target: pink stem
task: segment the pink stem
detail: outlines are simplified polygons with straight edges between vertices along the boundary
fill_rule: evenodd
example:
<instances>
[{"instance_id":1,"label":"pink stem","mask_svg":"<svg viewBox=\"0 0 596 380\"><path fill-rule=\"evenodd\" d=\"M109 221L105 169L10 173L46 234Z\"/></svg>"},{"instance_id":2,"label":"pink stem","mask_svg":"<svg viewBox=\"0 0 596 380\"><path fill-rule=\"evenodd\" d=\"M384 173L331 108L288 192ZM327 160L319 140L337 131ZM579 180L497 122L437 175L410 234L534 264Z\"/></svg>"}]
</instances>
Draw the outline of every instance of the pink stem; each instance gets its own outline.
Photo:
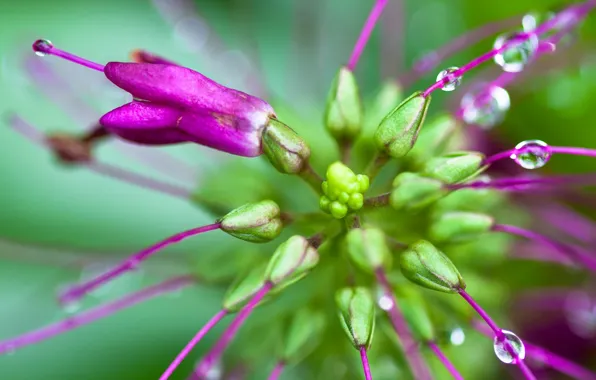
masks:
<instances>
[{"instance_id":1,"label":"pink stem","mask_svg":"<svg viewBox=\"0 0 596 380\"><path fill-rule=\"evenodd\" d=\"M455 380L462 380L464 379L455 367L440 349L436 343L432 341L429 341L428 344L430 348L437 357Z\"/></svg>"},{"instance_id":2,"label":"pink stem","mask_svg":"<svg viewBox=\"0 0 596 380\"><path fill-rule=\"evenodd\" d=\"M170 279L158 284L128 295L120 299L110 303L105 304L44 327L40 329L29 332L15 338L0 342L0 354L12 351L20 347L35 344L74 329L108 316L119 311L167 292L173 292L190 285L196 280L191 276L181 276Z\"/></svg>"},{"instance_id":3,"label":"pink stem","mask_svg":"<svg viewBox=\"0 0 596 380\"><path fill-rule=\"evenodd\" d=\"M492 227L492 231L502 232L522 237L551 247L561 254L565 256L565 258L570 258L575 262L579 262L585 266L588 269L592 271L596 271L596 259L593 258L585 254L578 249L567 244L561 243L533 231L528 230L515 226L503 224L497 224Z\"/></svg>"},{"instance_id":4,"label":"pink stem","mask_svg":"<svg viewBox=\"0 0 596 380\"><path fill-rule=\"evenodd\" d=\"M575 147L546 146L543 148L547 149L551 153L574 155L584 156L589 157L596 157L596 150L587 148ZM522 154L531 149L532 148L522 148L520 149L513 149L497 153L486 158L483 162L484 165L489 165L497 161L508 158L511 158L512 155L517 155Z\"/></svg>"},{"instance_id":5,"label":"pink stem","mask_svg":"<svg viewBox=\"0 0 596 380\"><path fill-rule=\"evenodd\" d=\"M102 72L104 71L104 65L99 64L67 52L57 48L52 45L46 45L42 48L40 48L40 39L33 44L33 49L34 51L56 56L72 62L89 68L95 70Z\"/></svg>"},{"instance_id":6,"label":"pink stem","mask_svg":"<svg viewBox=\"0 0 596 380\"><path fill-rule=\"evenodd\" d=\"M499 339L503 339L504 335L502 331L498 326L482 308L475 301L464 289L460 289L459 293L468 303L483 319L486 323L492 330L495 336Z\"/></svg>"},{"instance_id":7,"label":"pink stem","mask_svg":"<svg viewBox=\"0 0 596 380\"><path fill-rule=\"evenodd\" d=\"M172 374L179 365L190 352L211 329L224 317L229 313L225 309L220 311L208 321L188 343L164 372L158 380L167 380Z\"/></svg>"},{"instance_id":8,"label":"pink stem","mask_svg":"<svg viewBox=\"0 0 596 380\"><path fill-rule=\"evenodd\" d=\"M365 47L376 24L384 9L388 2L388 0L376 0L376 1L368 17L357 41L352 52L348 62L347 67L350 71L354 70Z\"/></svg>"},{"instance_id":9,"label":"pink stem","mask_svg":"<svg viewBox=\"0 0 596 380\"><path fill-rule=\"evenodd\" d=\"M501 190L526 190L530 188L534 190L541 186L545 187L558 185L568 187L572 185L587 185L596 183L596 173L589 173L587 174L554 176L546 177L527 177L525 176L500 178L488 181L476 181L459 184L447 185L446 188L450 190L455 190L467 188L478 189L482 189L487 188Z\"/></svg>"},{"instance_id":10,"label":"pink stem","mask_svg":"<svg viewBox=\"0 0 596 380\"><path fill-rule=\"evenodd\" d=\"M420 353L420 352L404 317L399 309L398 304L385 273L382 268L378 268L375 272L376 279L382 288L385 296L391 298L391 308L387 312L394 328L402 343L406 358L408 361L414 377L419 380L431 379L430 372Z\"/></svg>"},{"instance_id":11,"label":"pink stem","mask_svg":"<svg viewBox=\"0 0 596 380\"><path fill-rule=\"evenodd\" d=\"M277 380L283 371L285 367L285 363L283 361L279 361L275 366L274 368L268 377L268 380Z\"/></svg>"},{"instance_id":12,"label":"pink stem","mask_svg":"<svg viewBox=\"0 0 596 380\"><path fill-rule=\"evenodd\" d=\"M220 359L224 351L235 336L237 332L244 322L263 298L266 296L273 287L273 283L267 281L260 289L240 311L214 346L195 368L195 374L201 379Z\"/></svg>"},{"instance_id":13,"label":"pink stem","mask_svg":"<svg viewBox=\"0 0 596 380\"><path fill-rule=\"evenodd\" d=\"M372 380L372 377L368 360L367 354L366 347L363 346L359 348L364 374L365 376L365 380Z\"/></svg>"},{"instance_id":14,"label":"pink stem","mask_svg":"<svg viewBox=\"0 0 596 380\"><path fill-rule=\"evenodd\" d=\"M192 229L174 235L156 244L151 246L132 256L127 259L119 265L103 274L91 280L70 288L60 296L60 301L67 304L76 301L94 289L119 276L126 272L133 270L144 260L145 260L155 253L171 244L178 242L186 238L210 231L219 229L221 225L220 222Z\"/></svg>"},{"instance_id":15,"label":"pink stem","mask_svg":"<svg viewBox=\"0 0 596 380\"><path fill-rule=\"evenodd\" d=\"M515 363L520 369L522 373L527 380L536 380L536 378L524 361L516 358Z\"/></svg>"}]
</instances>

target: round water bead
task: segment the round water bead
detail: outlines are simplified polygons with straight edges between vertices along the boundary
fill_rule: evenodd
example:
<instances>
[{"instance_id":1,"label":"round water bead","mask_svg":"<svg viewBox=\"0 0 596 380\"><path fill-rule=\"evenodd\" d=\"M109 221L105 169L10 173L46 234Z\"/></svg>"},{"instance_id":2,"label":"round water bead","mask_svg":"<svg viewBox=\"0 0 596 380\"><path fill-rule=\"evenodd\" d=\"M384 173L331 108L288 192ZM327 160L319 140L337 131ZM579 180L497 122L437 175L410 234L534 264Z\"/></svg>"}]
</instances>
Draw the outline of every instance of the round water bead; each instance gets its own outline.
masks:
<instances>
[{"instance_id":1,"label":"round water bead","mask_svg":"<svg viewBox=\"0 0 596 380\"><path fill-rule=\"evenodd\" d=\"M463 330L458 327L451 331L449 338L451 344L458 346L464 343L465 339L465 334Z\"/></svg>"},{"instance_id":2,"label":"round water bead","mask_svg":"<svg viewBox=\"0 0 596 380\"><path fill-rule=\"evenodd\" d=\"M538 39L536 35L532 35L528 37L523 37L523 34L519 33L513 33L511 34L504 34L497 37L493 46L494 49L500 49L507 44L513 44L511 47L507 48L494 56L494 60L505 72L520 72L534 55L538 47ZM516 39L521 39L523 38L528 38L517 43L513 43Z\"/></svg>"},{"instance_id":3,"label":"round water bead","mask_svg":"<svg viewBox=\"0 0 596 380\"><path fill-rule=\"evenodd\" d=\"M517 335L512 332L506 330L502 330L503 335L499 340L499 336L494 338L494 349L495 353L499 360L507 364L514 363L515 359L523 360L525 357L525 347L521 339Z\"/></svg>"},{"instance_id":4,"label":"round water bead","mask_svg":"<svg viewBox=\"0 0 596 380\"><path fill-rule=\"evenodd\" d=\"M462 112L462 118L466 123L477 125L485 129L489 129L500 123L503 119L510 107L510 98L508 92L501 87L484 83L475 86L462 97L460 104L460 108Z\"/></svg>"},{"instance_id":5,"label":"round water bead","mask_svg":"<svg viewBox=\"0 0 596 380\"><path fill-rule=\"evenodd\" d=\"M36 55L40 56L44 56L53 48L53 44L50 40L42 39L38 39L40 40L36 40L33 44L33 49Z\"/></svg>"},{"instance_id":6,"label":"round water bead","mask_svg":"<svg viewBox=\"0 0 596 380\"><path fill-rule=\"evenodd\" d=\"M510 158L514 160L517 164L526 169L537 169L543 167L549 160L552 153L550 147L544 141L538 140L525 140L516 145L515 149L515 153L511 154Z\"/></svg>"},{"instance_id":7,"label":"round water bead","mask_svg":"<svg viewBox=\"0 0 596 380\"><path fill-rule=\"evenodd\" d=\"M455 67L450 67L441 71L437 76L436 81L443 81L446 77L447 81L443 84L445 85L441 88L444 91L453 91L461 84L462 76L456 76L452 74L460 68L453 66Z\"/></svg>"}]
</instances>

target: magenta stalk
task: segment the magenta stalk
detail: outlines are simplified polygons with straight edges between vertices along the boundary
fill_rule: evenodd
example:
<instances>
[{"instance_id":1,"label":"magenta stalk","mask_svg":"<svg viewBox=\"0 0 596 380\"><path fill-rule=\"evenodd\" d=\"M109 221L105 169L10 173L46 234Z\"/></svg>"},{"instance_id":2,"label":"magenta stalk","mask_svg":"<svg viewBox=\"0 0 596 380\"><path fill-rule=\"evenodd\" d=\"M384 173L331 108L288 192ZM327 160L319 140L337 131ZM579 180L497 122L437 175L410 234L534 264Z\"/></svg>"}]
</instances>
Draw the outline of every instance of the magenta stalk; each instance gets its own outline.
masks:
<instances>
[{"instance_id":1,"label":"magenta stalk","mask_svg":"<svg viewBox=\"0 0 596 380\"><path fill-rule=\"evenodd\" d=\"M160 377L159 380L167 380L172 374L179 365L184 359L201 340L219 321L229 313L226 309L220 311L211 318L198 332L187 344L168 367Z\"/></svg>"},{"instance_id":2,"label":"magenta stalk","mask_svg":"<svg viewBox=\"0 0 596 380\"><path fill-rule=\"evenodd\" d=\"M464 380L464 379L455 367L451 362L444 354L440 349L436 343L432 341L429 341L428 344L429 347L454 379L459 380Z\"/></svg>"},{"instance_id":3,"label":"magenta stalk","mask_svg":"<svg viewBox=\"0 0 596 380\"><path fill-rule=\"evenodd\" d=\"M362 364L365 377L365 380L372 380L372 377L368 360L367 354L366 347L363 346L359 348L359 350Z\"/></svg>"},{"instance_id":4,"label":"magenta stalk","mask_svg":"<svg viewBox=\"0 0 596 380\"><path fill-rule=\"evenodd\" d=\"M0 354L11 352L21 347L32 345L91 323L99 319L104 318L124 309L145 301L162 294L177 291L194 283L195 279L191 276L182 276L169 279L158 284L128 295L118 300L97 307L52 324L8 340L0 341Z\"/></svg>"},{"instance_id":5,"label":"magenta stalk","mask_svg":"<svg viewBox=\"0 0 596 380\"><path fill-rule=\"evenodd\" d=\"M577 147L546 146L544 146L545 151L551 154L560 154L575 155L589 157L596 157L596 150L592 149ZM516 156L527 152L531 152L532 148L524 147L525 148L513 149L509 150L498 153L488 157L483 161L483 165L489 165L497 161L508 158L512 159Z\"/></svg>"},{"instance_id":6,"label":"magenta stalk","mask_svg":"<svg viewBox=\"0 0 596 380\"><path fill-rule=\"evenodd\" d=\"M174 235L131 256L119 265L112 269L91 280L75 286L60 295L60 301L66 304L74 302L78 300L96 288L129 271L136 269L140 263L148 258L160 250L172 244L180 241L186 238L210 231L219 229L221 225L220 222L192 229Z\"/></svg>"},{"instance_id":7,"label":"magenta stalk","mask_svg":"<svg viewBox=\"0 0 596 380\"><path fill-rule=\"evenodd\" d=\"M272 371L268 377L268 380L277 380L283 371L285 367L285 363L283 361L279 361L275 366Z\"/></svg>"},{"instance_id":8,"label":"magenta stalk","mask_svg":"<svg viewBox=\"0 0 596 380\"><path fill-rule=\"evenodd\" d=\"M219 361L224 351L235 336L239 329L255 308L270 291L273 287L273 283L267 281L260 289L240 311L219 339L215 345L200 362L195 368L195 375L201 378Z\"/></svg>"},{"instance_id":9,"label":"magenta stalk","mask_svg":"<svg viewBox=\"0 0 596 380\"><path fill-rule=\"evenodd\" d=\"M394 295L389 282L382 268L377 268L375 274L377 281L381 287L385 296L391 298L391 308L386 311L389 316L394 329L402 343L406 359L415 378L419 380L424 380L432 378L429 370L421 355L420 351L416 342L413 337L408 325L398 306L397 300Z\"/></svg>"},{"instance_id":10,"label":"magenta stalk","mask_svg":"<svg viewBox=\"0 0 596 380\"><path fill-rule=\"evenodd\" d=\"M374 28L384 9L388 2L388 0L376 0L376 1L367 19L356 43L349 59L347 66L348 70L353 71L355 68L366 45Z\"/></svg>"}]
</instances>

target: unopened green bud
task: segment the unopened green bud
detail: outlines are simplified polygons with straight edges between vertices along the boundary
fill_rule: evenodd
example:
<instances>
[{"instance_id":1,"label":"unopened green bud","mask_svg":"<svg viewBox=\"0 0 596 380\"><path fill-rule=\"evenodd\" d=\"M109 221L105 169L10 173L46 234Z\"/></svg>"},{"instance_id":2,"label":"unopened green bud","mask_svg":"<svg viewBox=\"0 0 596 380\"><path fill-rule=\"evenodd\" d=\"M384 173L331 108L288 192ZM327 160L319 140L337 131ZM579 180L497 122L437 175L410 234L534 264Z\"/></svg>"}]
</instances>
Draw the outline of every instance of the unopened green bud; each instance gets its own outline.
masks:
<instances>
[{"instance_id":1,"label":"unopened green bud","mask_svg":"<svg viewBox=\"0 0 596 380\"><path fill-rule=\"evenodd\" d=\"M269 262L265 275L265 279L275 285L276 290L280 290L292 284L307 275L310 270L318 263L319 257L317 250L309 244L308 240L301 236L296 235L291 237L277 248Z\"/></svg>"},{"instance_id":2,"label":"unopened green bud","mask_svg":"<svg viewBox=\"0 0 596 380\"><path fill-rule=\"evenodd\" d=\"M274 239L281 233L283 226L280 216L280 208L276 203L270 200L266 200L260 202L250 203L242 206L232 211L220 219L221 229L231 235L243 240L260 243L269 241Z\"/></svg>"},{"instance_id":3,"label":"unopened green bud","mask_svg":"<svg viewBox=\"0 0 596 380\"><path fill-rule=\"evenodd\" d=\"M415 145L408 155L408 159L412 160L417 165L422 165L427 162L431 158L444 153L448 145L450 139L459 125L457 120L452 114L442 114L433 118L425 123L425 127L421 130Z\"/></svg>"},{"instance_id":4,"label":"unopened green bud","mask_svg":"<svg viewBox=\"0 0 596 380\"><path fill-rule=\"evenodd\" d=\"M440 216L432 223L429 231L429 235L432 240L436 242L462 242L472 240L478 237L479 235L489 231L494 224L494 218L485 214L470 212L448 212Z\"/></svg>"},{"instance_id":5,"label":"unopened green bud","mask_svg":"<svg viewBox=\"0 0 596 380\"><path fill-rule=\"evenodd\" d=\"M455 293L461 289L465 289L465 283L463 279L455 266L448 257L429 242L424 240L421 240L411 245L400 257L400 263L402 272L407 279L424 287L442 292Z\"/></svg>"},{"instance_id":6,"label":"unopened green bud","mask_svg":"<svg viewBox=\"0 0 596 380\"><path fill-rule=\"evenodd\" d=\"M327 180L322 183L322 190L324 194L319 201L320 208L334 217L340 219L346 216L349 210L355 211L361 209L364 203L364 198L363 193L369 188L369 178L365 175L357 175L348 167L339 161L329 165L326 175Z\"/></svg>"},{"instance_id":7,"label":"unopened green bud","mask_svg":"<svg viewBox=\"0 0 596 380\"><path fill-rule=\"evenodd\" d=\"M360 287L354 288L343 288L336 292L336 301L342 326L355 348L365 347L368 348L372 340L375 324L375 303L373 297L367 288Z\"/></svg>"},{"instance_id":8,"label":"unopened green bud","mask_svg":"<svg viewBox=\"0 0 596 380\"><path fill-rule=\"evenodd\" d=\"M418 340L427 341L435 340L435 331L423 298L414 294L405 295L401 294L397 298L399 307L407 322L417 336Z\"/></svg>"},{"instance_id":9,"label":"unopened green bud","mask_svg":"<svg viewBox=\"0 0 596 380\"><path fill-rule=\"evenodd\" d=\"M265 265L261 265L252 270L246 275L239 277L230 287L224 296L223 305L224 309L233 312L240 310L261 288L265 283L264 277L265 269Z\"/></svg>"},{"instance_id":10,"label":"unopened green bud","mask_svg":"<svg viewBox=\"0 0 596 380\"><path fill-rule=\"evenodd\" d=\"M350 257L358 267L365 271L373 273L378 268L388 269L391 264L391 253L387 245L383 231L376 228L357 228L351 230L346 236L347 250Z\"/></svg>"},{"instance_id":11,"label":"unopened green bud","mask_svg":"<svg viewBox=\"0 0 596 380\"><path fill-rule=\"evenodd\" d=\"M438 157L433 159L426 164L424 168L423 173L429 176L440 180L448 184L452 184L461 182L479 173L483 168L482 163L484 159L484 155L477 152L457 152Z\"/></svg>"},{"instance_id":12,"label":"unopened green bud","mask_svg":"<svg viewBox=\"0 0 596 380\"><path fill-rule=\"evenodd\" d=\"M315 349L321 338L325 324L325 315L321 312L301 308L294 314L289 327L283 350L282 359L286 362L294 363L299 361Z\"/></svg>"},{"instance_id":13,"label":"unopened green bud","mask_svg":"<svg viewBox=\"0 0 596 380\"><path fill-rule=\"evenodd\" d=\"M357 83L353 72L342 66L338 72L333 82L328 98L324 116L324 123L327 129L334 138L338 140L351 140L360 133L363 116L362 106Z\"/></svg>"},{"instance_id":14,"label":"unopened green bud","mask_svg":"<svg viewBox=\"0 0 596 380\"><path fill-rule=\"evenodd\" d=\"M262 140L263 144L263 152L275 168L282 173L289 174L296 174L303 170L310 156L310 149L308 145L296 132L286 125L275 119L270 119L268 124L263 132Z\"/></svg>"},{"instance_id":15,"label":"unopened green bud","mask_svg":"<svg viewBox=\"0 0 596 380\"><path fill-rule=\"evenodd\" d=\"M424 121L431 97L423 97L421 92L416 92L391 111L381 122L375 133L375 141L379 149L391 157L398 158L405 156L412 148L416 142L421 127Z\"/></svg>"},{"instance_id":16,"label":"unopened green bud","mask_svg":"<svg viewBox=\"0 0 596 380\"><path fill-rule=\"evenodd\" d=\"M442 182L432 178L426 177L415 173L405 172L398 175L393 182L393 189L390 196L390 203L393 208L397 210L405 209L412 210L424 207L439 199L448 193L448 191Z\"/></svg>"}]
</instances>

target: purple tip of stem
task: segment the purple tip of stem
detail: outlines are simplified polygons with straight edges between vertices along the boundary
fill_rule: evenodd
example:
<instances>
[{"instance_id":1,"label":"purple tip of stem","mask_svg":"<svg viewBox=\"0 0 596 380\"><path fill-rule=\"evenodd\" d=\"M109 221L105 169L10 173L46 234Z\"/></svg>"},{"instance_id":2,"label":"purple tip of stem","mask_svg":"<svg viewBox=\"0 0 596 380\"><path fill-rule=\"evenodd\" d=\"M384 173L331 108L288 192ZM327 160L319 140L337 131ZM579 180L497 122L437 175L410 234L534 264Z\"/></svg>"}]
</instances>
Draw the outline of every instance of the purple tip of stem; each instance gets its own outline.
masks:
<instances>
[{"instance_id":1,"label":"purple tip of stem","mask_svg":"<svg viewBox=\"0 0 596 380\"><path fill-rule=\"evenodd\" d=\"M432 341L429 341L428 344L429 347L441 362L455 380L463 380L464 378L450 361L444 354L440 349L436 343Z\"/></svg>"},{"instance_id":2,"label":"purple tip of stem","mask_svg":"<svg viewBox=\"0 0 596 380\"><path fill-rule=\"evenodd\" d=\"M275 366L272 371L268 377L268 380L277 380L283 371L285 367L285 363L283 361L279 361Z\"/></svg>"},{"instance_id":3,"label":"purple tip of stem","mask_svg":"<svg viewBox=\"0 0 596 380\"><path fill-rule=\"evenodd\" d=\"M588 255L578 248L554 240L535 232L515 226L503 224L495 224L492 228L493 231L502 232L518 236L552 247L563 256L571 259L575 262L581 264L586 268L592 271L596 271L596 259Z\"/></svg>"},{"instance_id":4,"label":"purple tip of stem","mask_svg":"<svg viewBox=\"0 0 596 380\"><path fill-rule=\"evenodd\" d=\"M179 365L184 359L191 351L212 328L224 317L229 313L226 309L220 311L211 318L198 332L188 343L176 357L172 363L168 367L160 377L159 380L167 380L172 374Z\"/></svg>"},{"instance_id":5,"label":"purple tip of stem","mask_svg":"<svg viewBox=\"0 0 596 380\"><path fill-rule=\"evenodd\" d=\"M503 339L504 335L502 331L494 321L490 317L480 306L464 289L460 289L459 293L478 314L486 323L491 329L496 337L499 339Z\"/></svg>"},{"instance_id":6,"label":"purple tip of stem","mask_svg":"<svg viewBox=\"0 0 596 380\"><path fill-rule=\"evenodd\" d=\"M73 287L69 289L59 296L60 302L64 304L75 302L96 288L129 271L136 269L140 263L148 258L160 250L172 244L180 241L186 238L210 231L219 229L221 225L220 222L192 229L174 235L131 256L119 265L112 269L93 279Z\"/></svg>"},{"instance_id":7,"label":"purple tip of stem","mask_svg":"<svg viewBox=\"0 0 596 380\"><path fill-rule=\"evenodd\" d=\"M194 283L195 279L191 276L182 276L169 279L158 284L128 295L116 301L102 305L79 314L44 327L40 329L29 332L12 339L0 341L0 354L12 351L20 347L35 344L61 334L108 316L119 311L167 292L173 292L190 285Z\"/></svg>"},{"instance_id":8,"label":"purple tip of stem","mask_svg":"<svg viewBox=\"0 0 596 380\"><path fill-rule=\"evenodd\" d=\"M372 377L368 360L366 347L363 346L359 348L364 374L365 376L365 380L372 380Z\"/></svg>"},{"instance_id":9,"label":"purple tip of stem","mask_svg":"<svg viewBox=\"0 0 596 380\"><path fill-rule=\"evenodd\" d=\"M201 380L220 359L224 351L235 336L237 332L242 325L262 299L266 296L273 287L273 283L267 281L255 294L245 306L240 311L224 332L215 345L196 366L194 372Z\"/></svg>"},{"instance_id":10,"label":"purple tip of stem","mask_svg":"<svg viewBox=\"0 0 596 380\"><path fill-rule=\"evenodd\" d=\"M391 298L391 307L386 311L397 334L402 343L406 359L415 378L419 380L425 380L432 379L430 372L421 354L417 344L413 337L408 325L398 306L397 300L392 290L389 282L383 269L379 267L375 272L376 279L382 289L385 296Z\"/></svg>"},{"instance_id":11,"label":"purple tip of stem","mask_svg":"<svg viewBox=\"0 0 596 380\"><path fill-rule=\"evenodd\" d=\"M83 66L97 71L104 72L104 65L99 64L85 59L80 57L57 48L53 46L53 45L49 40L39 39L33 43L32 47L35 53L41 56L48 55L53 55L64 59Z\"/></svg>"},{"instance_id":12,"label":"purple tip of stem","mask_svg":"<svg viewBox=\"0 0 596 380\"><path fill-rule=\"evenodd\" d=\"M365 47L375 26L389 0L376 0L376 1L365 23L352 52L348 62L347 67L350 71L354 70Z\"/></svg>"}]
</instances>

